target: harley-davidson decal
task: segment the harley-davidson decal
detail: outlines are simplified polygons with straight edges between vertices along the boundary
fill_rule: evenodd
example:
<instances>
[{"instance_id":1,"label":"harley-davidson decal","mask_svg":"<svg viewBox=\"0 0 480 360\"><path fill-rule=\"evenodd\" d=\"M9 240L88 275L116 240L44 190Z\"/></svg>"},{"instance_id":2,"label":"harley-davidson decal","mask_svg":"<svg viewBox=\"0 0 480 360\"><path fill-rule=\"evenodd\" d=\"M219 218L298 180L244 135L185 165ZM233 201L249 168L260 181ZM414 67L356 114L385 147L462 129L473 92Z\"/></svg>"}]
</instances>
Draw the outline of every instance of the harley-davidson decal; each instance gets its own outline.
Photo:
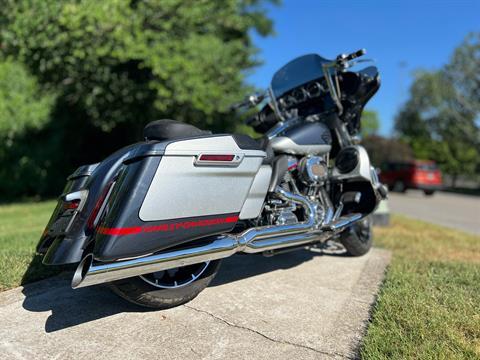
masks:
<instances>
[{"instance_id":1,"label":"harley-davidson decal","mask_svg":"<svg viewBox=\"0 0 480 360\"><path fill-rule=\"evenodd\" d=\"M144 233L157 232L170 232L180 230L184 230L197 227L206 227L229 223L236 223L239 219L238 215L218 218L197 220L198 221L184 221L161 224L157 225L116 228L100 227L97 230L100 234L116 236Z\"/></svg>"}]
</instances>

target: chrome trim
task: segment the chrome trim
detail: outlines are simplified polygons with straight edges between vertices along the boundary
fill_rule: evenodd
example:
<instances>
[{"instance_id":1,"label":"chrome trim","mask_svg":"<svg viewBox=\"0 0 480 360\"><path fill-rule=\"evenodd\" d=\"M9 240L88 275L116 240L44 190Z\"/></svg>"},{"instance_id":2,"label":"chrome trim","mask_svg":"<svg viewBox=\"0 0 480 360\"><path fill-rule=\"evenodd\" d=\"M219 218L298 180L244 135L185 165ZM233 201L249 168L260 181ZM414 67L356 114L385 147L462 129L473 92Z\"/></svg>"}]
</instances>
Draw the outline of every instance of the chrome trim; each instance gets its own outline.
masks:
<instances>
[{"instance_id":1,"label":"chrome trim","mask_svg":"<svg viewBox=\"0 0 480 360\"><path fill-rule=\"evenodd\" d=\"M80 263L72 279L72 287L77 288L89 286L169 269L228 257L238 252L251 253L262 252L326 240L353 223L353 216L343 217L332 223L324 225L321 230L328 230L323 232L316 230L316 217L315 204L302 196L290 193L277 186L276 191L277 196L300 205L305 209L306 221L297 224L251 228L237 235L230 234L214 237L211 243L188 248L178 249L134 259L105 263L94 261L92 254L87 255Z\"/></svg>"},{"instance_id":2,"label":"chrome trim","mask_svg":"<svg viewBox=\"0 0 480 360\"><path fill-rule=\"evenodd\" d=\"M322 155L328 153L331 149L331 145L325 144L300 145L295 143L291 138L284 136L278 136L270 139L270 143L273 149L277 153L289 154L300 155Z\"/></svg>"},{"instance_id":3,"label":"chrome trim","mask_svg":"<svg viewBox=\"0 0 480 360\"><path fill-rule=\"evenodd\" d=\"M202 166L225 167L238 167L242 161L244 157L244 153L233 153L217 154L219 153L202 152L194 158L194 166ZM221 161L201 160L202 155L234 155L233 159L230 161Z\"/></svg>"},{"instance_id":4,"label":"chrome trim","mask_svg":"<svg viewBox=\"0 0 480 360\"><path fill-rule=\"evenodd\" d=\"M334 207L329 197L325 188L321 186L319 195L325 210L324 220L323 222L324 224L328 224L332 222L333 219L334 221Z\"/></svg>"},{"instance_id":5,"label":"chrome trim","mask_svg":"<svg viewBox=\"0 0 480 360\"><path fill-rule=\"evenodd\" d=\"M342 230L365 217L365 215L358 213L353 213L351 214L345 215L336 220L335 220L330 223L323 226L322 229L329 231L336 232Z\"/></svg>"},{"instance_id":6,"label":"chrome trim","mask_svg":"<svg viewBox=\"0 0 480 360\"><path fill-rule=\"evenodd\" d=\"M85 203L88 196L89 191L86 188L85 190L81 190L71 193L66 194L64 197L64 201L69 202L73 201L74 200L80 200L79 205L76 210L79 212L80 211L81 211Z\"/></svg>"}]
</instances>

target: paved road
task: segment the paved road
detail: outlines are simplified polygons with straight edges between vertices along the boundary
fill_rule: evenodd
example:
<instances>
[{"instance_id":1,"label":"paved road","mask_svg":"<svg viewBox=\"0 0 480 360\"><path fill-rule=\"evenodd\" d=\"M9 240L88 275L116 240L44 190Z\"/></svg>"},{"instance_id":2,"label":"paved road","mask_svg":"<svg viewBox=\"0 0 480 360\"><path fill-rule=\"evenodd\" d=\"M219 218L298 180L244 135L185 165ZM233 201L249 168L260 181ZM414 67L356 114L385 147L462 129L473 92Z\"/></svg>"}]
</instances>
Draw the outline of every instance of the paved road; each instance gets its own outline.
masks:
<instances>
[{"instance_id":1,"label":"paved road","mask_svg":"<svg viewBox=\"0 0 480 360\"><path fill-rule=\"evenodd\" d=\"M358 258L331 256L305 251L281 255L271 258L247 255L228 258L215 282L188 305L165 311L145 311L123 301L101 286L74 290L70 289L68 280L58 278L11 290L0 294L0 359L136 358L175 359L302 359L354 358L356 354L369 312L390 257L388 252L374 248L368 255Z\"/></svg>"},{"instance_id":2,"label":"paved road","mask_svg":"<svg viewBox=\"0 0 480 360\"><path fill-rule=\"evenodd\" d=\"M480 197L438 192L429 197L418 191L410 190L405 194L389 192L389 207L391 212L407 215L407 216L458 229L476 234L480 234Z\"/></svg>"}]
</instances>

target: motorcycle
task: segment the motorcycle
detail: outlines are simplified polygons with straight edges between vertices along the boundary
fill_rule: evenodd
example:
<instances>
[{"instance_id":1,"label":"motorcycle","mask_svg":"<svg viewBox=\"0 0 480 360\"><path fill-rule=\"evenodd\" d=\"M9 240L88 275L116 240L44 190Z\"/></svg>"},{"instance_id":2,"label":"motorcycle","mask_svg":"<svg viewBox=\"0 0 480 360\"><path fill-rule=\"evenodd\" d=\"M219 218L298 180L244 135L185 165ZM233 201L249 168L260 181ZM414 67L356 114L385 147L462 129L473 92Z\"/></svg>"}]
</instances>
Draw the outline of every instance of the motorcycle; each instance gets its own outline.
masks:
<instances>
[{"instance_id":1,"label":"motorcycle","mask_svg":"<svg viewBox=\"0 0 480 360\"><path fill-rule=\"evenodd\" d=\"M145 140L119 150L99 163L81 166L71 175L37 247L37 252L43 255L43 263L49 265L78 264L72 280L72 288L78 288L107 283L114 292L129 301L142 306L161 309L177 306L191 300L205 288L218 272L221 260L237 253L261 253L268 256L304 248L318 247L331 242L343 247L350 256L360 256L369 251L372 243L369 216L387 194L370 162L366 150L357 143L363 107L380 87L378 71L373 65L357 72L349 70L366 51L361 50L348 55L342 54L332 61L315 54L298 57L276 72L267 92L251 95L233 108L260 109L247 123L264 136L259 140L239 134L213 134L185 123L171 120L159 120L149 123L144 130Z\"/></svg>"}]
</instances>

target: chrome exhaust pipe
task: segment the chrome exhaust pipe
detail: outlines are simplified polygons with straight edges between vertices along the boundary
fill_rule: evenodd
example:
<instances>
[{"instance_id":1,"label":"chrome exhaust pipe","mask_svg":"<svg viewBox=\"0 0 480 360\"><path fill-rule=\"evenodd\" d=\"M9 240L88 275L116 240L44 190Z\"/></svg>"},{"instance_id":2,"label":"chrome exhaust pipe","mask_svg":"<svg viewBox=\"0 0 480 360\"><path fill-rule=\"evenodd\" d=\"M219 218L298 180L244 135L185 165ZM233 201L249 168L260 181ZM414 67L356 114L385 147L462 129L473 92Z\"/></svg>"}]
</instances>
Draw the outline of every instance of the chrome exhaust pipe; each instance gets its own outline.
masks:
<instances>
[{"instance_id":1,"label":"chrome exhaust pipe","mask_svg":"<svg viewBox=\"0 0 480 360\"><path fill-rule=\"evenodd\" d=\"M94 262L93 255L89 255L82 260L76 270L73 277L71 286L74 288L84 287L140 275L193 264L228 257L237 252L237 244L234 238L228 237L220 237L209 244L190 248L175 250L134 259L118 261L109 263Z\"/></svg>"},{"instance_id":2,"label":"chrome exhaust pipe","mask_svg":"<svg viewBox=\"0 0 480 360\"><path fill-rule=\"evenodd\" d=\"M228 257L238 252L251 253L256 253L315 242L325 240L354 222L346 221L343 217L334 222L340 226L332 225L331 229L324 228L320 231L315 228L315 206L305 198L288 192L279 187L275 190L279 197L294 202L303 206L306 213L306 220L301 223L292 225L270 226L251 228L238 235L222 235L215 238L211 243L188 248L178 249L134 259L117 261L109 263L95 262L91 254L86 256L79 264L72 280L72 288L79 288L146 274L174 268Z\"/></svg>"}]
</instances>

